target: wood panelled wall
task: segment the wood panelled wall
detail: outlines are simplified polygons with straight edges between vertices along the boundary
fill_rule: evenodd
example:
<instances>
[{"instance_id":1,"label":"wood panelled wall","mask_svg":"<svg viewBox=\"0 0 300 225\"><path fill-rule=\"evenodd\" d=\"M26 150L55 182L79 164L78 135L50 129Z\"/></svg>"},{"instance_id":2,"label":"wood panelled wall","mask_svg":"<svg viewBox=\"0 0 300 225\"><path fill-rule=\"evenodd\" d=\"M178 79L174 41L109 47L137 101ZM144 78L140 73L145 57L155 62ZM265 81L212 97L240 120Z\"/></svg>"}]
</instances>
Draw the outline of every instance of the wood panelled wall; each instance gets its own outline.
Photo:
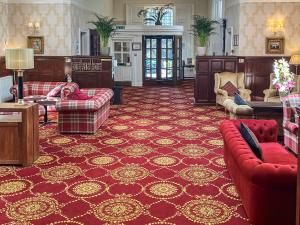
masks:
<instances>
[{"instance_id":1,"label":"wood panelled wall","mask_svg":"<svg viewBox=\"0 0 300 225\"><path fill-rule=\"evenodd\" d=\"M35 56L35 68L31 70L26 70L24 73L24 81L53 81L57 82L61 81L65 81L65 57L61 56ZM89 87L94 88L102 88L100 87L112 88L113 84L112 77L112 63L111 58L105 57L97 57L101 62L101 67L99 71L79 71L74 72L73 77L74 82L77 82L81 88L85 88ZM5 61L4 57L0 57L0 76L11 74L13 73L5 69ZM83 67L88 67L88 65L84 64ZM78 57L70 57L75 59ZM89 58L88 56L84 58Z\"/></svg>"},{"instance_id":2,"label":"wood panelled wall","mask_svg":"<svg viewBox=\"0 0 300 225\"><path fill-rule=\"evenodd\" d=\"M197 57L196 62L196 69L195 92L195 104L215 104L214 83L214 74L218 72L222 72L226 71L231 72L245 72L245 86L252 91L252 100L263 100L264 95L262 90L269 88L270 82L270 74L273 70L273 64L274 60L283 57L244 57L230 56L226 57L222 56L205 56L201 57ZM295 73L295 67L291 65L291 71ZM289 59L287 56L286 58L288 61Z\"/></svg>"}]
</instances>

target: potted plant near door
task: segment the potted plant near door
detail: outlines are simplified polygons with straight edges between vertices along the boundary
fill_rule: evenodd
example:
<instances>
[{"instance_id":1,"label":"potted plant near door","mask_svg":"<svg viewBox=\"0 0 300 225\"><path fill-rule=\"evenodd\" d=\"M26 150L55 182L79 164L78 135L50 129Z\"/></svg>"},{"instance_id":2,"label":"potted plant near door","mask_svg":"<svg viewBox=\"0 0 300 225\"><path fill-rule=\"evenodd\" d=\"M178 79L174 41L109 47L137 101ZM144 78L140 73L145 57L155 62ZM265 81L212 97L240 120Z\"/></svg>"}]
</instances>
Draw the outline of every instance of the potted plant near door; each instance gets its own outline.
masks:
<instances>
[{"instance_id":1,"label":"potted plant near door","mask_svg":"<svg viewBox=\"0 0 300 225\"><path fill-rule=\"evenodd\" d=\"M198 37L199 45L199 46L197 49L197 55L202 56L206 54L207 44L209 36L215 33L215 29L214 25L219 23L218 21L212 20L203 16L195 15L193 19L194 20L194 24L192 24L192 31L194 35Z\"/></svg>"},{"instance_id":2,"label":"potted plant near door","mask_svg":"<svg viewBox=\"0 0 300 225\"><path fill-rule=\"evenodd\" d=\"M94 15L97 17L97 21L93 21L89 22L95 26L96 30L100 37L101 48L100 49L101 55L109 55L110 51L109 46L108 48L109 40L109 39L111 36L115 31L115 18L111 18L97 15L97 14Z\"/></svg>"}]
</instances>

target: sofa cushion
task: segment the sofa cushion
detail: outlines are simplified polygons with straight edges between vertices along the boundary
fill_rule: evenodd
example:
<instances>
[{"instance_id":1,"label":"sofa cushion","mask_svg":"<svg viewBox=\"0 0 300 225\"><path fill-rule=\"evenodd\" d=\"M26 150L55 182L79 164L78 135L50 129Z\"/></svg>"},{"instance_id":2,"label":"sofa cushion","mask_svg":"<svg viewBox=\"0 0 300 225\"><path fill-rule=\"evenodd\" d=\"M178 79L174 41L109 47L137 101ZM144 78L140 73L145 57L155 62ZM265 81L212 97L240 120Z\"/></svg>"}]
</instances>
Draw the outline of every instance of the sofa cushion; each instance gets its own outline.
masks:
<instances>
[{"instance_id":1,"label":"sofa cushion","mask_svg":"<svg viewBox=\"0 0 300 225\"><path fill-rule=\"evenodd\" d=\"M66 84L65 82L64 84L60 84L52 89L47 95L47 97L58 97L60 94L62 89Z\"/></svg>"},{"instance_id":2,"label":"sofa cushion","mask_svg":"<svg viewBox=\"0 0 300 225\"><path fill-rule=\"evenodd\" d=\"M221 89L227 91L228 95L230 96L234 96L238 91L237 87L233 86L235 85L231 83L233 82L228 81Z\"/></svg>"},{"instance_id":3,"label":"sofa cushion","mask_svg":"<svg viewBox=\"0 0 300 225\"><path fill-rule=\"evenodd\" d=\"M243 123L241 123L240 128L240 132L243 137L250 147L253 152L256 156L258 158L262 160L263 156L262 155L262 151L259 143L256 137L252 131L248 127L248 126Z\"/></svg>"},{"instance_id":4,"label":"sofa cushion","mask_svg":"<svg viewBox=\"0 0 300 225\"><path fill-rule=\"evenodd\" d=\"M234 103L236 103L238 105L248 105L242 98L238 93L235 93L234 98Z\"/></svg>"},{"instance_id":5,"label":"sofa cushion","mask_svg":"<svg viewBox=\"0 0 300 225\"><path fill-rule=\"evenodd\" d=\"M80 89L76 89L70 96L68 96L69 99L74 100L87 100L93 98L93 96L89 96L86 94L80 91Z\"/></svg>"},{"instance_id":6,"label":"sofa cushion","mask_svg":"<svg viewBox=\"0 0 300 225\"><path fill-rule=\"evenodd\" d=\"M272 142L268 143L260 143L261 150L264 157L263 161L267 163L278 164L282 165L286 165L297 164L297 160L296 156L291 153L278 143Z\"/></svg>"},{"instance_id":7,"label":"sofa cushion","mask_svg":"<svg viewBox=\"0 0 300 225\"><path fill-rule=\"evenodd\" d=\"M297 134L298 132L298 125L295 123L289 122L291 121L287 121L283 124L283 128L289 131L294 134Z\"/></svg>"}]
</instances>

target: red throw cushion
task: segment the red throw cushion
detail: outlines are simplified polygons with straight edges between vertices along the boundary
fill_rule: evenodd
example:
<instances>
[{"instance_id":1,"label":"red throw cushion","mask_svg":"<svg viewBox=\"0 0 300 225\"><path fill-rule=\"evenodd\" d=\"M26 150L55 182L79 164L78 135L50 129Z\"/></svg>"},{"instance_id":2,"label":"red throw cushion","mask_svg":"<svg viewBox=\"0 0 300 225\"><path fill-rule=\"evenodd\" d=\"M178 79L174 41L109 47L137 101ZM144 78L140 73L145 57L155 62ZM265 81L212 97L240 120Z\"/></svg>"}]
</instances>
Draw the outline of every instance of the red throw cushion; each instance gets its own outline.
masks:
<instances>
[{"instance_id":1,"label":"red throw cushion","mask_svg":"<svg viewBox=\"0 0 300 225\"><path fill-rule=\"evenodd\" d=\"M59 96L62 89L66 84L61 84L57 86L50 91L47 95L47 97L57 97Z\"/></svg>"},{"instance_id":2,"label":"red throw cushion","mask_svg":"<svg viewBox=\"0 0 300 225\"><path fill-rule=\"evenodd\" d=\"M68 97L69 99L74 100L88 100L92 98L92 96L88 96L87 94L83 93L78 89L77 89L69 96Z\"/></svg>"},{"instance_id":3,"label":"red throw cushion","mask_svg":"<svg viewBox=\"0 0 300 225\"><path fill-rule=\"evenodd\" d=\"M263 161L267 163L275 164L286 165L297 164L297 157L284 148L283 146L278 143L272 142L268 143L260 143L261 149L263 153L264 158Z\"/></svg>"},{"instance_id":4,"label":"red throw cushion","mask_svg":"<svg viewBox=\"0 0 300 225\"><path fill-rule=\"evenodd\" d=\"M236 92L237 94L238 92L237 86L236 88L229 80L221 89L227 91L228 95L230 96L234 96Z\"/></svg>"}]
</instances>

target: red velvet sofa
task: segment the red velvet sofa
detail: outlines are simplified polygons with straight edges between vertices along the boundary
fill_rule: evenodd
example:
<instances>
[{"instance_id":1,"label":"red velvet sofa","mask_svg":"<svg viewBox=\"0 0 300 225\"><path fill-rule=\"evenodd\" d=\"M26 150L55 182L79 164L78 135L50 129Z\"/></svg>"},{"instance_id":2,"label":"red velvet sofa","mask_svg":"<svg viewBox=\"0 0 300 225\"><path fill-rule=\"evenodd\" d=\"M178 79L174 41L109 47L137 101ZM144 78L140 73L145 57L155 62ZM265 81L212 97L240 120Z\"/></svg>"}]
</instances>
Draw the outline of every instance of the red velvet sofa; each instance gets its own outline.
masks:
<instances>
[{"instance_id":1,"label":"red velvet sofa","mask_svg":"<svg viewBox=\"0 0 300 225\"><path fill-rule=\"evenodd\" d=\"M270 120L226 120L221 124L220 128L224 141L224 159L229 173L235 184L247 215L253 225L295 225L296 200L297 161L296 156L287 151L284 147L277 143L278 127L276 121ZM262 149L263 156L263 160L258 159L254 154L239 132L239 127L241 121L249 127L257 137Z\"/></svg>"}]
</instances>

